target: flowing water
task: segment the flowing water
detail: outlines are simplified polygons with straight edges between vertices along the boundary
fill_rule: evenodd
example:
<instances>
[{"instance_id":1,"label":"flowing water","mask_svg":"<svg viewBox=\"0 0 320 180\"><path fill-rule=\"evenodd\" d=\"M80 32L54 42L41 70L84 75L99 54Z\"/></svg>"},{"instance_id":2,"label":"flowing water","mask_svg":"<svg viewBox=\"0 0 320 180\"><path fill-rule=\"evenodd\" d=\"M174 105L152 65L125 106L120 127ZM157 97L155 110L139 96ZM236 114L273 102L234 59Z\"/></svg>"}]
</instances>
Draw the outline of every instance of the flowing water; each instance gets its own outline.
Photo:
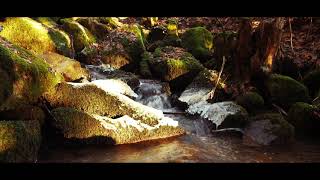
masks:
<instances>
[{"instance_id":1,"label":"flowing water","mask_svg":"<svg viewBox=\"0 0 320 180\"><path fill-rule=\"evenodd\" d=\"M153 80L140 80L140 86L135 90L138 96L135 100L144 104L170 113L165 115L178 121L180 125L187 131L186 135L165 139L126 145L110 146L99 147L95 146L71 148L58 146L50 149L41 156L39 162L94 162L98 163L115 162L320 162L320 144L309 141L296 141L293 145L282 147L249 147L242 144L241 134L237 133L232 133L228 132L217 135L212 133L209 127L208 121L195 116L190 116L180 113L176 113L172 114L172 112L180 112L178 109L171 106L169 97L164 91L160 82ZM99 73L101 79L104 76Z\"/></svg>"}]
</instances>

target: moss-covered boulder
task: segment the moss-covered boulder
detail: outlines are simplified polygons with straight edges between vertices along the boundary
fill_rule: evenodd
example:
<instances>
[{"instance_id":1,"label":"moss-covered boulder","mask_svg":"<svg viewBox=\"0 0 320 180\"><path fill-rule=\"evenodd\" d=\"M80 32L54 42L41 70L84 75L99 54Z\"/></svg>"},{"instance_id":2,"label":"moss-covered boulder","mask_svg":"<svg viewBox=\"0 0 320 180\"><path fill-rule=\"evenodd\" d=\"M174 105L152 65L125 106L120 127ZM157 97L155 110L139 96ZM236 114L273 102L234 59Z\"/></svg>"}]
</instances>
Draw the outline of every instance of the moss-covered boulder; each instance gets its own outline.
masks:
<instances>
[{"instance_id":1,"label":"moss-covered boulder","mask_svg":"<svg viewBox=\"0 0 320 180\"><path fill-rule=\"evenodd\" d=\"M115 117L127 115L135 119L139 119L142 122L151 125L156 125L159 119L163 118L163 112L141 104L131 99L125 95L120 93L122 91L122 87L108 84L108 86L101 87L91 83L62 83L58 85L57 84L55 93L48 93L46 98L52 107L71 107L76 109L81 110L90 114L96 114L109 117ZM112 87L118 87L115 89ZM114 92L118 90L118 92Z\"/></svg>"},{"instance_id":2,"label":"moss-covered boulder","mask_svg":"<svg viewBox=\"0 0 320 180\"><path fill-rule=\"evenodd\" d=\"M180 135L184 133L182 129L178 127L178 122L173 120L169 118L163 118L158 121L158 123L152 126L149 125L134 119L126 115L118 118L109 118L104 116L94 115L89 114L81 111L70 108L57 108L52 111L52 113L55 118L54 126L60 129L65 139L71 141L76 140L79 142L90 144L121 144L134 143L142 141L164 138Z\"/></svg>"},{"instance_id":3,"label":"moss-covered boulder","mask_svg":"<svg viewBox=\"0 0 320 180\"><path fill-rule=\"evenodd\" d=\"M250 118L251 123L245 128L243 138L243 143L250 146L261 146L276 145L280 145L287 144L293 142L295 130L293 126L284 119L281 114L275 113L267 113L263 114L260 114Z\"/></svg>"},{"instance_id":4,"label":"moss-covered boulder","mask_svg":"<svg viewBox=\"0 0 320 180\"><path fill-rule=\"evenodd\" d=\"M44 111L39 107L35 106L28 105L13 109L2 111L0 111L0 115L1 119L20 120L28 121L29 120L34 120L39 121L41 125L44 123L45 117L46 116Z\"/></svg>"},{"instance_id":5,"label":"moss-covered boulder","mask_svg":"<svg viewBox=\"0 0 320 180\"><path fill-rule=\"evenodd\" d=\"M240 105L245 108L248 112L255 112L260 109L263 108L264 104L264 100L262 96L255 92L248 92L244 94L237 97L236 99L236 103Z\"/></svg>"},{"instance_id":6,"label":"moss-covered boulder","mask_svg":"<svg viewBox=\"0 0 320 180\"><path fill-rule=\"evenodd\" d=\"M41 142L41 134L39 121L16 121L0 120L0 162L8 162L12 163L23 162L36 162Z\"/></svg>"},{"instance_id":7,"label":"moss-covered boulder","mask_svg":"<svg viewBox=\"0 0 320 180\"><path fill-rule=\"evenodd\" d=\"M313 97L314 97L320 88L320 69L316 70L315 70L308 73L303 79L303 83L308 87L310 95Z\"/></svg>"},{"instance_id":8,"label":"moss-covered boulder","mask_svg":"<svg viewBox=\"0 0 320 180\"><path fill-rule=\"evenodd\" d=\"M150 71L149 61L152 57L152 54L150 52L146 52L142 54L142 58L140 62L140 74L145 78L151 78L152 76L151 69Z\"/></svg>"},{"instance_id":9,"label":"moss-covered boulder","mask_svg":"<svg viewBox=\"0 0 320 180\"><path fill-rule=\"evenodd\" d=\"M48 29L38 22L30 18L24 17L8 17L4 22L0 22L0 24L3 28L1 32L0 31L0 36L4 37L9 41L30 51L36 54L41 54L44 52L52 51L55 52L56 48L55 43L50 37Z\"/></svg>"},{"instance_id":10,"label":"moss-covered boulder","mask_svg":"<svg viewBox=\"0 0 320 180\"><path fill-rule=\"evenodd\" d=\"M5 81L0 86L2 90L0 90L2 99L2 102L0 102L0 110L7 109L11 109L24 104L28 104L36 102L41 95L45 92L50 91L56 84L60 82L62 78L57 74L51 71L49 66L44 59L38 57L29 51L17 46L10 43L2 38L0 38L0 71L4 72L1 75Z\"/></svg>"},{"instance_id":11,"label":"moss-covered boulder","mask_svg":"<svg viewBox=\"0 0 320 180\"><path fill-rule=\"evenodd\" d=\"M319 109L315 106L302 102L299 102L295 103L291 106L289 111L287 120L295 127L297 133L301 135L309 135L320 134L319 132L320 124L320 118L317 114L319 113Z\"/></svg>"},{"instance_id":12,"label":"moss-covered boulder","mask_svg":"<svg viewBox=\"0 0 320 180\"><path fill-rule=\"evenodd\" d=\"M168 47L157 48L153 54L153 57L150 57L149 62L151 71L154 76L164 81L170 82L170 85L173 90L174 91L178 90L182 90L192 81L194 77L196 77L199 72L204 69L204 68L199 61L195 59L192 55L181 48L166 46Z\"/></svg>"},{"instance_id":13,"label":"moss-covered boulder","mask_svg":"<svg viewBox=\"0 0 320 180\"><path fill-rule=\"evenodd\" d=\"M81 64L77 61L73 59L71 59L62 55L55 53L48 52L40 56L42 58L47 62L52 69L59 73L64 77L65 81L73 81L78 79L82 77L89 79L89 73L86 69L81 67Z\"/></svg>"},{"instance_id":14,"label":"moss-covered boulder","mask_svg":"<svg viewBox=\"0 0 320 180\"><path fill-rule=\"evenodd\" d=\"M203 27L195 27L189 29L183 34L181 38L182 42L181 43L182 47L186 49L190 52L197 58L202 59L210 55L211 51L213 47L213 37L211 33L206 29Z\"/></svg>"},{"instance_id":15,"label":"moss-covered boulder","mask_svg":"<svg viewBox=\"0 0 320 180\"><path fill-rule=\"evenodd\" d=\"M99 23L100 18L94 17L82 17L78 19L77 18L77 23L78 22L83 26L87 28L91 33L97 37L97 38L102 39L109 34L107 33L112 30L112 27L109 26L100 22Z\"/></svg>"},{"instance_id":16,"label":"moss-covered boulder","mask_svg":"<svg viewBox=\"0 0 320 180\"><path fill-rule=\"evenodd\" d=\"M95 38L88 29L84 27L79 23L69 18L64 18L66 19L61 19L63 29L71 36L73 43L74 50L77 52L79 52L85 48L86 47L88 47L93 44L96 40Z\"/></svg>"},{"instance_id":17,"label":"moss-covered boulder","mask_svg":"<svg viewBox=\"0 0 320 180\"><path fill-rule=\"evenodd\" d=\"M279 105L287 106L293 103L298 102L309 102L310 100L308 89L301 83L295 80L290 77L277 74L272 74L266 82L267 91L268 91L271 98L271 101L278 104Z\"/></svg>"}]
</instances>

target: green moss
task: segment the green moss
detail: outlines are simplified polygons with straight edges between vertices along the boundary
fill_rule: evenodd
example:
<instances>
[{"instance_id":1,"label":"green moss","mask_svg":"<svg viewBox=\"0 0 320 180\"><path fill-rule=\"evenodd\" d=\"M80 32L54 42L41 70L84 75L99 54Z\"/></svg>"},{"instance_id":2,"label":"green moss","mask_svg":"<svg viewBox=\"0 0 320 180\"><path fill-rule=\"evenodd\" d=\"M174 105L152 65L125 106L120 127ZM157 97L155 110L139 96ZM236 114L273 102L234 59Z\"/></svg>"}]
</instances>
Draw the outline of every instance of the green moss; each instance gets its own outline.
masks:
<instances>
[{"instance_id":1,"label":"green moss","mask_svg":"<svg viewBox=\"0 0 320 180\"><path fill-rule=\"evenodd\" d=\"M52 89L55 85L61 81L61 77L56 75L50 71L47 63L42 59L34 55L30 52L24 49L14 45L0 38L0 68L6 72L8 76L7 82L9 86L6 88L10 89L10 96L6 98L6 99L0 107L0 111L3 108L11 108L16 106L22 103L31 103L36 101L43 93Z\"/></svg>"},{"instance_id":2,"label":"green moss","mask_svg":"<svg viewBox=\"0 0 320 180\"><path fill-rule=\"evenodd\" d=\"M127 50L131 57L135 60L139 60L141 56L142 53L146 51L146 47L145 46L146 40L143 32L141 26L134 24L135 25L131 25L123 27L123 30L134 34L135 36L134 42L133 39L128 39L125 35L122 40L124 46Z\"/></svg>"},{"instance_id":3,"label":"green moss","mask_svg":"<svg viewBox=\"0 0 320 180\"><path fill-rule=\"evenodd\" d=\"M76 52L79 52L86 47L90 46L90 45L96 41L95 37L90 33L88 29L82 26L82 25L75 21L68 19L63 19L59 20L63 23L63 27L66 32L67 32L72 36L74 48Z\"/></svg>"},{"instance_id":4,"label":"green moss","mask_svg":"<svg viewBox=\"0 0 320 180\"><path fill-rule=\"evenodd\" d=\"M179 48L171 47L167 46L162 48L157 48L154 53L154 58L150 59L150 62L152 70L161 78L166 81L170 81L178 77L191 72L195 75L203 69L203 66L190 54L184 51L183 49Z\"/></svg>"},{"instance_id":5,"label":"green moss","mask_svg":"<svg viewBox=\"0 0 320 180\"><path fill-rule=\"evenodd\" d=\"M296 129L298 133L305 134L310 134L315 133L319 130L320 126L320 119L314 113L317 109L318 108L314 106L303 102L297 102L292 105L288 113L288 121L295 126Z\"/></svg>"},{"instance_id":6,"label":"green moss","mask_svg":"<svg viewBox=\"0 0 320 180\"><path fill-rule=\"evenodd\" d=\"M41 137L40 126L39 121L0 121L0 162L9 162L13 163L20 162L36 162L38 153L40 147L41 141Z\"/></svg>"},{"instance_id":7,"label":"green moss","mask_svg":"<svg viewBox=\"0 0 320 180\"><path fill-rule=\"evenodd\" d=\"M41 125L44 123L45 115L45 113L40 107L27 105L26 106L22 106L15 109L8 110L4 111L0 111L0 116L2 119L19 120L32 120L39 121Z\"/></svg>"},{"instance_id":8,"label":"green moss","mask_svg":"<svg viewBox=\"0 0 320 180\"><path fill-rule=\"evenodd\" d=\"M55 43L56 49L58 53L68 57L71 57L74 52L73 51L70 38L66 33L61 30L53 28L50 28L49 30L49 34L54 43Z\"/></svg>"},{"instance_id":9,"label":"green moss","mask_svg":"<svg viewBox=\"0 0 320 180\"><path fill-rule=\"evenodd\" d=\"M210 53L213 47L213 37L211 33L203 27L194 27L196 28L191 28L186 31L182 36L181 38L182 42L181 43L182 47L186 49L193 54L196 58L200 58L207 57Z\"/></svg>"},{"instance_id":10,"label":"green moss","mask_svg":"<svg viewBox=\"0 0 320 180\"><path fill-rule=\"evenodd\" d=\"M142 59L140 62L140 73L143 77L147 78L151 78L152 77L152 73L151 73L149 65L149 61L152 57L152 54L149 52L145 52L144 54L143 52Z\"/></svg>"},{"instance_id":11,"label":"green moss","mask_svg":"<svg viewBox=\"0 0 320 180\"><path fill-rule=\"evenodd\" d=\"M53 28L57 26L56 20L55 22L51 17L35 17L37 18L32 18L35 20L39 22L47 27Z\"/></svg>"},{"instance_id":12,"label":"green moss","mask_svg":"<svg viewBox=\"0 0 320 180\"><path fill-rule=\"evenodd\" d=\"M317 92L320 88L320 69L312 71L305 76L303 80L303 82L308 88L311 96L315 96Z\"/></svg>"},{"instance_id":13,"label":"green moss","mask_svg":"<svg viewBox=\"0 0 320 180\"><path fill-rule=\"evenodd\" d=\"M238 104L242 106L249 112L255 112L260 109L264 106L264 99L258 93L254 92L249 92L237 97L236 102Z\"/></svg>"},{"instance_id":14,"label":"green moss","mask_svg":"<svg viewBox=\"0 0 320 180\"><path fill-rule=\"evenodd\" d=\"M297 81L287 76L285 76L277 74L272 74L267 81L266 84L267 89L271 97L271 101L276 103L279 105L284 105L284 106L292 104L292 103L301 101L302 102L306 102L310 101L307 88L304 85Z\"/></svg>"},{"instance_id":15,"label":"green moss","mask_svg":"<svg viewBox=\"0 0 320 180\"><path fill-rule=\"evenodd\" d=\"M19 18L14 17L10 18L8 16L4 22L0 22L0 24L3 28L4 29L0 32L0 36L4 37L5 38L11 42L15 44L31 51L36 54L40 54L44 52L51 51L55 51L55 45L48 33L48 29L46 28L40 23L30 18L24 17L17 17Z\"/></svg>"}]
</instances>

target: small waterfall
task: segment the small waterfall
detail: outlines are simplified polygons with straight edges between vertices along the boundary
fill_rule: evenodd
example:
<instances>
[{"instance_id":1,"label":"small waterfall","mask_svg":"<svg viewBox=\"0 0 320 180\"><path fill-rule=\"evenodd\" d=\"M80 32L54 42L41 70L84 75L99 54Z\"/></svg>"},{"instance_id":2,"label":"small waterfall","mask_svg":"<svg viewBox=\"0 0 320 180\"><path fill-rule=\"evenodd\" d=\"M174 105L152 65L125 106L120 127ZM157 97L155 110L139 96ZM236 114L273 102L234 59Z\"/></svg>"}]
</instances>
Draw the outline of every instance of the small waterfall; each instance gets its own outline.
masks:
<instances>
[{"instance_id":1,"label":"small waterfall","mask_svg":"<svg viewBox=\"0 0 320 180\"><path fill-rule=\"evenodd\" d=\"M166 93L161 82L153 80L140 80L140 85L135 92L139 95L138 96L136 100L137 101L143 104L156 109L166 111L166 110L170 110L172 108L169 95Z\"/></svg>"}]
</instances>

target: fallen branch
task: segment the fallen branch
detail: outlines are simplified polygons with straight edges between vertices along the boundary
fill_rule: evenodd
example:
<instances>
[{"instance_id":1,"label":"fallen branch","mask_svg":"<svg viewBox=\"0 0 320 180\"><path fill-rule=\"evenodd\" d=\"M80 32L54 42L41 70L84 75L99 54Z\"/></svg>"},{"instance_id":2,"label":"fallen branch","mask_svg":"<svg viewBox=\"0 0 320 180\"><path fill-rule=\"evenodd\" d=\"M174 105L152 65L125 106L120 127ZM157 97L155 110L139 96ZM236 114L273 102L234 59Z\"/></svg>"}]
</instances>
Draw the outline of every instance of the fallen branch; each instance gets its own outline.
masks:
<instances>
[{"instance_id":1,"label":"fallen branch","mask_svg":"<svg viewBox=\"0 0 320 180\"><path fill-rule=\"evenodd\" d=\"M280 107L275 104L272 104L278 111L286 116L288 116L288 114Z\"/></svg>"},{"instance_id":2,"label":"fallen branch","mask_svg":"<svg viewBox=\"0 0 320 180\"><path fill-rule=\"evenodd\" d=\"M288 18L289 25L290 35L290 45L293 53L295 53L293 47L293 38L292 31L291 22L291 18Z\"/></svg>"},{"instance_id":3,"label":"fallen branch","mask_svg":"<svg viewBox=\"0 0 320 180\"><path fill-rule=\"evenodd\" d=\"M221 75L223 71L226 60L224 55L223 57L223 60L220 72L219 73L216 83L216 84L213 90L208 93L209 97L209 99L212 99L214 96L214 94L219 83L221 76Z\"/></svg>"},{"instance_id":4,"label":"fallen branch","mask_svg":"<svg viewBox=\"0 0 320 180\"><path fill-rule=\"evenodd\" d=\"M163 112L163 114L186 114L186 112Z\"/></svg>"}]
</instances>

